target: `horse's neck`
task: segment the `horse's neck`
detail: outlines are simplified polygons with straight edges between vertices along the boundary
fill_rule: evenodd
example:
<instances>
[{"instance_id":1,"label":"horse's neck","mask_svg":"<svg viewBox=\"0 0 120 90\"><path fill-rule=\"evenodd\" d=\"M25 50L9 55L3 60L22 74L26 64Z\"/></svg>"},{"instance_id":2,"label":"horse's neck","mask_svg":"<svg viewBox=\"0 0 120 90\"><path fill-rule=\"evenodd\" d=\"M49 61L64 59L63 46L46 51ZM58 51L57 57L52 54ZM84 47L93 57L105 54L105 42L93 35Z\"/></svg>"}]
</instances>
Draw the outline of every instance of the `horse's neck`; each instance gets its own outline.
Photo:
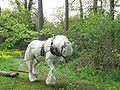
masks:
<instances>
[{"instance_id":1,"label":"horse's neck","mask_svg":"<svg viewBox=\"0 0 120 90\"><path fill-rule=\"evenodd\" d=\"M50 46L53 38L49 38L47 39L45 44L48 46Z\"/></svg>"}]
</instances>

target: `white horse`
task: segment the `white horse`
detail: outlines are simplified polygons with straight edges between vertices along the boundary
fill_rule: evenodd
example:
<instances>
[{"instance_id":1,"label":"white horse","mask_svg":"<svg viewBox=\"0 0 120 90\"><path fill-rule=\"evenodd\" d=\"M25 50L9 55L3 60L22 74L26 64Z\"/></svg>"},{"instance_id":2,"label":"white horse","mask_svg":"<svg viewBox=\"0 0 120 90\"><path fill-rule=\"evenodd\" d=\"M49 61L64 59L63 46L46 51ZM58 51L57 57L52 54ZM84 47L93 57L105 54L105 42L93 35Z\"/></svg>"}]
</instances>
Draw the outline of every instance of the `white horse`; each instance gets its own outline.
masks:
<instances>
[{"instance_id":1,"label":"white horse","mask_svg":"<svg viewBox=\"0 0 120 90\"><path fill-rule=\"evenodd\" d=\"M36 68L37 65L40 61L42 57L45 57L45 59L49 66L50 68L50 72L49 70L48 76L46 80L46 84L51 85L55 85L56 78L55 77L55 68L53 63L57 61L64 60L64 59L72 54L72 47L71 43L66 36L60 35L58 35L52 38L49 38L45 41L35 40L33 41L29 44L25 53L25 61L27 64L29 68L29 80L32 82L37 80L37 73L38 75Z\"/></svg>"}]
</instances>

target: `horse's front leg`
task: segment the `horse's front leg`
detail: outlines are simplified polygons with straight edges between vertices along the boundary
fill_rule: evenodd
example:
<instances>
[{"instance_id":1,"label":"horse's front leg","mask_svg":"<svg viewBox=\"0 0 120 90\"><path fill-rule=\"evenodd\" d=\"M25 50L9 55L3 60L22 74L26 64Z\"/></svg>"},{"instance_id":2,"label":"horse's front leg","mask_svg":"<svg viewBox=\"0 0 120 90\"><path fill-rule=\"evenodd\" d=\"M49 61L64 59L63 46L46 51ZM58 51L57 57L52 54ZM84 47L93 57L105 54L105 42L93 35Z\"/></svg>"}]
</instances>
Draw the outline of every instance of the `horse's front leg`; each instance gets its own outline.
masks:
<instances>
[{"instance_id":1,"label":"horse's front leg","mask_svg":"<svg viewBox=\"0 0 120 90\"><path fill-rule=\"evenodd\" d=\"M33 59L30 60L29 73L29 80L32 82L36 81L37 79L35 75L33 73Z\"/></svg>"},{"instance_id":2,"label":"horse's front leg","mask_svg":"<svg viewBox=\"0 0 120 90\"><path fill-rule=\"evenodd\" d=\"M46 84L51 85L55 85L56 78L55 77L55 69L52 61L49 59L47 62L50 68L50 70L48 74L48 76L46 80Z\"/></svg>"}]
</instances>

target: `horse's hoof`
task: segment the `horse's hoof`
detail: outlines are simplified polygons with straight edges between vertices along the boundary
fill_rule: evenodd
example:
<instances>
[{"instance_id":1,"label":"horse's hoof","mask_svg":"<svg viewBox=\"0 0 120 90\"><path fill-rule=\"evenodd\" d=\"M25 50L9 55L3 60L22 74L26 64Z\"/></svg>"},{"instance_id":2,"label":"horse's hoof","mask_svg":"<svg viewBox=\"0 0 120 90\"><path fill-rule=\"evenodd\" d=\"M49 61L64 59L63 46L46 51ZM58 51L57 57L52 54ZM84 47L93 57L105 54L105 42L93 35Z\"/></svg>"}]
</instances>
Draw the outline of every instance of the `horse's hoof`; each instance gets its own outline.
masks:
<instances>
[{"instance_id":1,"label":"horse's hoof","mask_svg":"<svg viewBox=\"0 0 120 90\"><path fill-rule=\"evenodd\" d=\"M30 76L32 77L29 77L30 82L34 82L38 79L34 76Z\"/></svg>"},{"instance_id":2,"label":"horse's hoof","mask_svg":"<svg viewBox=\"0 0 120 90\"><path fill-rule=\"evenodd\" d=\"M48 83L46 82L47 85L54 86L56 84L54 83Z\"/></svg>"},{"instance_id":3,"label":"horse's hoof","mask_svg":"<svg viewBox=\"0 0 120 90\"><path fill-rule=\"evenodd\" d=\"M37 78L35 79L30 80L30 82L34 82L37 81Z\"/></svg>"},{"instance_id":4,"label":"horse's hoof","mask_svg":"<svg viewBox=\"0 0 120 90\"><path fill-rule=\"evenodd\" d=\"M49 82L50 81L46 81L46 84L49 85L54 86L55 85L55 81Z\"/></svg>"}]
</instances>

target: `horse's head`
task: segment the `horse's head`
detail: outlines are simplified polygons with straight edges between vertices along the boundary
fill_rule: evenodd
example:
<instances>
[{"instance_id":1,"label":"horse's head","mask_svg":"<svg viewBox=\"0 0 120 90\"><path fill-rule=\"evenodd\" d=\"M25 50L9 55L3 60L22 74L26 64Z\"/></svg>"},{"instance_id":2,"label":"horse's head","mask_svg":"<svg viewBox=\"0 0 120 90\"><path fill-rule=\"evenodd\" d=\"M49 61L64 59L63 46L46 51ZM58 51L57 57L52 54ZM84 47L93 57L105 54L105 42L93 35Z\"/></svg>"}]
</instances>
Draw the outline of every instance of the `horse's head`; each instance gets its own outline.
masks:
<instances>
[{"instance_id":1,"label":"horse's head","mask_svg":"<svg viewBox=\"0 0 120 90\"><path fill-rule=\"evenodd\" d=\"M61 48L61 53L63 57L67 57L71 55L73 50L72 47L72 45L70 41L66 41L68 42L64 41L64 43L62 47Z\"/></svg>"},{"instance_id":2,"label":"horse's head","mask_svg":"<svg viewBox=\"0 0 120 90\"><path fill-rule=\"evenodd\" d=\"M60 35L58 35L54 37L53 41L53 45L52 45L55 52L57 56L62 56L64 59L72 54L73 49L72 48L72 44L71 43L66 36Z\"/></svg>"},{"instance_id":3,"label":"horse's head","mask_svg":"<svg viewBox=\"0 0 120 90\"><path fill-rule=\"evenodd\" d=\"M59 41L58 47L59 46L62 57L65 58L71 55L73 50L72 48L72 44L71 43L66 36L61 35L61 39Z\"/></svg>"}]
</instances>

